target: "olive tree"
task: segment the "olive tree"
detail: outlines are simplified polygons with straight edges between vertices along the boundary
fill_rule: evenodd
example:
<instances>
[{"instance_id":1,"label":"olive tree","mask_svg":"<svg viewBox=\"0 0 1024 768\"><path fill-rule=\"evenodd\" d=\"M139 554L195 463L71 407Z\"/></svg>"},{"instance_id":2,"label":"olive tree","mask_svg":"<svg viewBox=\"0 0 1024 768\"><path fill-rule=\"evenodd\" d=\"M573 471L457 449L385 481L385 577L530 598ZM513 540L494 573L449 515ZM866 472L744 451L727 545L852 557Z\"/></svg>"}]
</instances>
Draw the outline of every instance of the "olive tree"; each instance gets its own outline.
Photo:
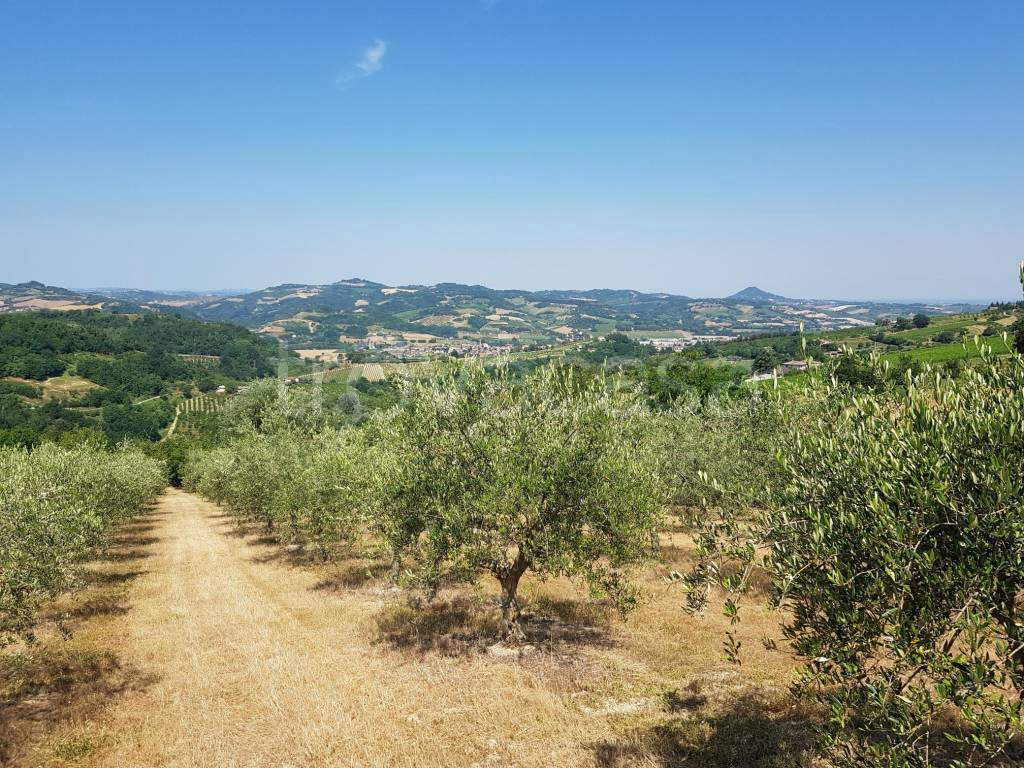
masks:
<instances>
[{"instance_id":1,"label":"olive tree","mask_svg":"<svg viewBox=\"0 0 1024 768\"><path fill-rule=\"evenodd\" d=\"M691 587L726 568L707 565L717 556L750 566L758 561L770 575L792 649L806 661L797 689L820 698L829 714L825 740L838 764L862 766L984 765L996 759L1020 739L1024 669L1024 358L1014 355L1000 359L986 352L978 364L955 376L929 369L879 393L849 396L834 380L826 389L839 404L806 430L792 432L782 451L783 481L774 503L743 529L726 513L726 529L748 536L704 540L704 563L688 580ZM707 591L691 590L691 607L703 607ZM725 583L732 590L744 589L742 578Z\"/></svg>"},{"instance_id":2,"label":"olive tree","mask_svg":"<svg viewBox=\"0 0 1024 768\"><path fill-rule=\"evenodd\" d=\"M230 399L220 416L222 431L230 437L227 444L216 449L192 451L185 472L184 484L242 516L263 523L269 532L278 531L300 543L313 543L325 557L335 544L351 540L360 521L356 500L362 483L357 472L361 442L350 429L336 428L337 414L324 408L319 387L288 386L268 380L252 384L246 393Z\"/></svg>"},{"instance_id":3,"label":"olive tree","mask_svg":"<svg viewBox=\"0 0 1024 768\"><path fill-rule=\"evenodd\" d=\"M311 434L321 431L337 421L337 413L324 407L320 390L315 386L286 386L281 382L262 380L251 383L245 393L229 398L219 417L222 426L227 433L234 435L243 435L255 433L267 434L283 431Z\"/></svg>"},{"instance_id":4,"label":"olive tree","mask_svg":"<svg viewBox=\"0 0 1024 768\"><path fill-rule=\"evenodd\" d=\"M389 484L413 503L395 505L400 521L413 509L419 511L409 535L421 528L410 543L417 549L417 567L431 569L445 561L454 573L469 578L485 571L500 583L504 640L522 640L517 592L521 577L529 570L544 576L564 575L582 579L595 594L610 596L625 611L635 598L625 569L647 556L649 538L662 502L662 479L652 416L634 397L611 386L602 376L593 376L567 366L548 365L521 379L504 364L488 367L475 363L450 369L431 380L405 382L404 400L392 418L390 438L403 461L392 462L393 471L402 473Z\"/></svg>"},{"instance_id":5,"label":"olive tree","mask_svg":"<svg viewBox=\"0 0 1024 768\"><path fill-rule=\"evenodd\" d=\"M0 645L20 635L30 637L40 603L77 585L83 561L106 543L112 528L143 509L166 485L165 467L137 450L123 449L108 451L87 445L68 448L48 444L29 452L19 448L0 448Z\"/></svg>"},{"instance_id":6,"label":"olive tree","mask_svg":"<svg viewBox=\"0 0 1024 768\"><path fill-rule=\"evenodd\" d=\"M426 519L434 503L434 496L440 484L433 472L434 446L433 420L427 412L431 402L427 397L418 397L414 386L411 396L403 399L391 409L374 413L364 428L365 507L368 519L387 547L391 562L390 577L397 584L402 574L403 553L414 548L426 528ZM435 585L437 567L417 569L420 580Z\"/></svg>"},{"instance_id":7,"label":"olive tree","mask_svg":"<svg viewBox=\"0 0 1024 768\"><path fill-rule=\"evenodd\" d=\"M312 543L324 557L335 545L351 541L361 524L362 462L361 442L351 429L327 430L310 434L300 431L284 430L267 434L250 433L237 437L222 448L192 452L185 474L186 486L223 505L241 517L260 522L268 528L301 544Z\"/></svg>"},{"instance_id":8,"label":"olive tree","mask_svg":"<svg viewBox=\"0 0 1024 768\"><path fill-rule=\"evenodd\" d=\"M276 494L272 504L273 515L286 522L293 536L300 541L314 544L325 559L336 545L351 543L362 525L363 460L362 442L352 429L334 430L330 429L309 438L293 435L277 438L276 443L282 453L288 456L287 476L276 489Z\"/></svg>"},{"instance_id":9,"label":"olive tree","mask_svg":"<svg viewBox=\"0 0 1024 768\"><path fill-rule=\"evenodd\" d=\"M742 394L711 397L703 400L698 397L680 398L662 420L673 490L672 501L681 510L698 514L708 505L728 504L736 508L761 507L767 502L771 488L778 484L781 468L775 460L785 430L808 405L807 401L790 400L784 404L777 395L772 382L765 385L747 388Z\"/></svg>"}]
</instances>

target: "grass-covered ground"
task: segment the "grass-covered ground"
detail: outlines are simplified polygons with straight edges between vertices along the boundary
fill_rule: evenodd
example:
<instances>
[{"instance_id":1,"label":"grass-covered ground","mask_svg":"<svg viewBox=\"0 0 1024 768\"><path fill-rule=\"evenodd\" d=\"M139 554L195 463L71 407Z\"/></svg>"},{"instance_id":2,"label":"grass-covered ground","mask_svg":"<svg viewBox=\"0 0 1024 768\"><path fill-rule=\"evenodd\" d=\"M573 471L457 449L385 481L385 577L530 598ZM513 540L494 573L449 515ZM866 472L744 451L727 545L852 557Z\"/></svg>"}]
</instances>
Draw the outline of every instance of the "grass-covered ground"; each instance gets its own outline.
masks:
<instances>
[{"instance_id":1,"label":"grass-covered ground","mask_svg":"<svg viewBox=\"0 0 1024 768\"><path fill-rule=\"evenodd\" d=\"M728 621L718 613L693 618L682 611L682 594L664 581L667 572L691 563L692 543L683 533L664 532L660 557L639 573L644 595L639 609L625 620L564 581L527 579L521 587L530 649L522 654L490 652L497 626L496 594L489 579L468 587L446 587L433 599L390 590L384 562L375 550L356 547L346 560L323 566L296 549L283 548L262 530L240 527L214 505L172 490L152 515L126 528L107 557L91 566L86 590L54 606L37 647L9 649L0 659L0 706L5 718L5 761L16 765L120 768L175 765L406 766L590 766L594 768L697 765L709 768L790 768L809 764L805 753L815 715L786 696L793 665L787 653L766 648L769 639L784 647L776 615L753 600L738 631L745 650L741 668L724 661L722 643ZM72 615L73 640L63 641L51 617Z\"/></svg>"},{"instance_id":2,"label":"grass-covered ground","mask_svg":"<svg viewBox=\"0 0 1024 768\"><path fill-rule=\"evenodd\" d=\"M987 346L996 354L1006 354L1012 350L1013 343L1012 338L1005 338L1001 335L985 337L972 337L960 342L944 344L934 344L913 349L887 353L882 358L891 360L906 356L913 360L933 364L942 363L954 360L968 360L981 356L983 347Z\"/></svg>"}]
</instances>

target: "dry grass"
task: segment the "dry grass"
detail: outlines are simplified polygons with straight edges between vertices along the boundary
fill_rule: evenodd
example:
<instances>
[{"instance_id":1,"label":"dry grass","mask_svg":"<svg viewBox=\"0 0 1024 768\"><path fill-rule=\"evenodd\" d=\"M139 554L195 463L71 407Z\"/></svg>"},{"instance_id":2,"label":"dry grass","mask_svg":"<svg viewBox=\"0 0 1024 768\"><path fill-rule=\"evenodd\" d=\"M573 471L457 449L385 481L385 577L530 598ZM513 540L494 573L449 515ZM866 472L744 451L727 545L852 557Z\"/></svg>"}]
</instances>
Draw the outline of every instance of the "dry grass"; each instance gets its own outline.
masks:
<instances>
[{"instance_id":1,"label":"dry grass","mask_svg":"<svg viewBox=\"0 0 1024 768\"><path fill-rule=\"evenodd\" d=\"M44 400L63 400L72 399L99 387L95 383L83 378L67 374L50 378L40 384Z\"/></svg>"},{"instance_id":2,"label":"dry grass","mask_svg":"<svg viewBox=\"0 0 1024 768\"><path fill-rule=\"evenodd\" d=\"M314 566L275 556L278 546L252 535L230 535L235 525L210 504L172 490L163 498L156 527L126 535L126 552L145 551L146 559L118 562L125 582L97 578L96 591L127 590L130 611L91 618L73 641L117 650L116 670L144 670L147 684L129 687L100 706L36 729L17 762L27 765L128 766L628 766L787 766L804 764L809 717L792 706L783 690L791 671L787 657L764 649L762 636L778 638L776 617L754 608L740 627L746 662L738 671L722 661L723 618L688 618L681 609L682 597L654 568L643 576L649 598L626 622L607 605L588 602L565 580L524 580L525 625L536 650L522 658L494 656L487 651L496 627L493 584L443 589L434 600L414 599L390 589L383 564L365 556L330 566Z\"/></svg>"},{"instance_id":3,"label":"dry grass","mask_svg":"<svg viewBox=\"0 0 1024 768\"><path fill-rule=\"evenodd\" d=\"M125 527L123 542L116 542L109 552L88 566L81 590L52 603L42 615L36 642L19 643L0 654L0 765L33 764L56 764L79 759L99 745L87 732L74 735L80 724L101 715L104 709L118 700L141 691L153 682L153 673L126 661L119 640L124 617L129 611L129 584L146 573L120 558L127 550L136 554L141 561L146 555L135 548L157 543L152 536L143 543L136 538L158 521L140 521Z\"/></svg>"},{"instance_id":4,"label":"dry grass","mask_svg":"<svg viewBox=\"0 0 1024 768\"><path fill-rule=\"evenodd\" d=\"M3 380L28 384L39 391L40 397L43 401L56 400L67 400L76 398L90 390L98 388L98 385L86 379L67 374L56 377L52 377L44 381L39 381L17 377L0 377Z\"/></svg>"}]
</instances>

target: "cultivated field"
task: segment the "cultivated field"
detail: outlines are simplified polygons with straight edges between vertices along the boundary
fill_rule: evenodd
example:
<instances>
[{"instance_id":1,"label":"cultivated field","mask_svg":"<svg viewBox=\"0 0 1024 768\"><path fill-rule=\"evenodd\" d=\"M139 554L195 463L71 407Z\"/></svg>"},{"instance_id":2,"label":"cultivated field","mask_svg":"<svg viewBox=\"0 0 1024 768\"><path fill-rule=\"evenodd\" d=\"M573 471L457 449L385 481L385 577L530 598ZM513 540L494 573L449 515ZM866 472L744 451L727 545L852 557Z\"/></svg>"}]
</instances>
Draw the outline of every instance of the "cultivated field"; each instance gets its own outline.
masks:
<instances>
[{"instance_id":1,"label":"cultivated field","mask_svg":"<svg viewBox=\"0 0 1024 768\"><path fill-rule=\"evenodd\" d=\"M386 374L382 365L374 363L361 366L361 377L366 379L369 381L380 381L384 379Z\"/></svg>"},{"instance_id":2,"label":"cultivated field","mask_svg":"<svg viewBox=\"0 0 1024 768\"><path fill-rule=\"evenodd\" d=\"M178 413L214 413L220 411L224 406L227 400L227 396L223 394L205 394L184 400L178 407Z\"/></svg>"}]
</instances>

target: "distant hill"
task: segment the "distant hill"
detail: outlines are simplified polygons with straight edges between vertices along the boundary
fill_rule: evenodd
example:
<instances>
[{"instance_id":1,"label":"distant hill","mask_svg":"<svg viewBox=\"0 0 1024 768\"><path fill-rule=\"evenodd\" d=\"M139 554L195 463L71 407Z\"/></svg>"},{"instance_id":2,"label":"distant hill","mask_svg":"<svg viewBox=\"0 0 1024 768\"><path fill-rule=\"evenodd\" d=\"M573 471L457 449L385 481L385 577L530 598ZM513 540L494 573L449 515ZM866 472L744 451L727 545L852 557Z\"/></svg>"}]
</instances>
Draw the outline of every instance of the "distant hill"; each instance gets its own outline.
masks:
<instances>
[{"instance_id":1,"label":"distant hill","mask_svg":"<svg viewBox=\"0 0 1024 768\"><path fill-rule=\"evenodd\" d=\"M62 309L73 306L81 308L86 305L87 295L60 287L48 286L36 280L17 284L0 283L0 312L24 309Z\"/></svg>"},{"instance_id":2,"label":"distant hill","mask_svg":"<svg viewBox=\"0 0 1024 768\"><path fill-rule=\"evenodd\" d=\"M763 302L792 302L792 300L780 295L767 292L755 286L751 286L742 290L727 297L727 300L733 301L754 302L758 303Z\"/></svg>"},{"instance_id":3,"label":"distant hill","mask_svg":"<svg viewBox=\"0 0 1024 768\"><path fill-rule=\"evenodd\" d=\"M27 309L63 311L85 309L105 309L115 311L128 311L145 310L162 311L211 302L224 292L168 292L131 289L109 288L89 290L75 290L46 285L36 280L17 284L0 283L0 313Z\"/></svg>"},{"instance_id":4,"label":"distant hill","mask_svg":"<svg viewBox=\"0 0 1024 768\"><path fill-rule=\"evenodd\" d=\"M361 278L352 278L325 285L284 284L233 296L107 289L100 293L77 293L33 283L0 286L0 312L36 308L76 309L87 305L115 309L137 308L177 312L203 319L240 324L281 341L291 348L346 348L350 346L408 344L493 345L546 344L621 331L655 335L659 333L710 338L796 331L802 321L808 330L829 330L873 324L876 318L921 312L936 315L979 309L969 305L907 304L791 299L751 286L725 298L693 298L681 295L609 289L522 291L452 283L392 286Z\"/></svg>"},{"instance_id":5,"label":"distant hill","mask_svg":"<svg viewBox=\"0 0 1024 768\"><path fill-rule=\"evenodd\" d=\"M126 288L111 287L93 289L85 293L122 301L144 305L185 306L204 303L215 300L219 297L245 294L248 290L239 290L223 289L204 291L157 291Z\"/></svg>"},{"instance_id":6,"label":"distant hill","mask_svg":"<svg viewBox=\"0 0 1024 768\"><path fill-rule=\"evenodd\" d=\"M353 278L326 285L287 284L195 305L191 309L201 318L239 323L276 337L292 348L338 347L368 339L381 343L444 342L506 344L551 343L619 331L641 333L669 332L702 337L735 336L796 331L802 321L809 330L826 330L873 324L877 317L916 313L945 314L972 309L964 305L939 305L849 302L791 299L751 287L725 298L696 298L666 293L646 293L630 290L497 290L485 286L454 284L390 286L360 278Z\"/></svg>"}]
</instances>

